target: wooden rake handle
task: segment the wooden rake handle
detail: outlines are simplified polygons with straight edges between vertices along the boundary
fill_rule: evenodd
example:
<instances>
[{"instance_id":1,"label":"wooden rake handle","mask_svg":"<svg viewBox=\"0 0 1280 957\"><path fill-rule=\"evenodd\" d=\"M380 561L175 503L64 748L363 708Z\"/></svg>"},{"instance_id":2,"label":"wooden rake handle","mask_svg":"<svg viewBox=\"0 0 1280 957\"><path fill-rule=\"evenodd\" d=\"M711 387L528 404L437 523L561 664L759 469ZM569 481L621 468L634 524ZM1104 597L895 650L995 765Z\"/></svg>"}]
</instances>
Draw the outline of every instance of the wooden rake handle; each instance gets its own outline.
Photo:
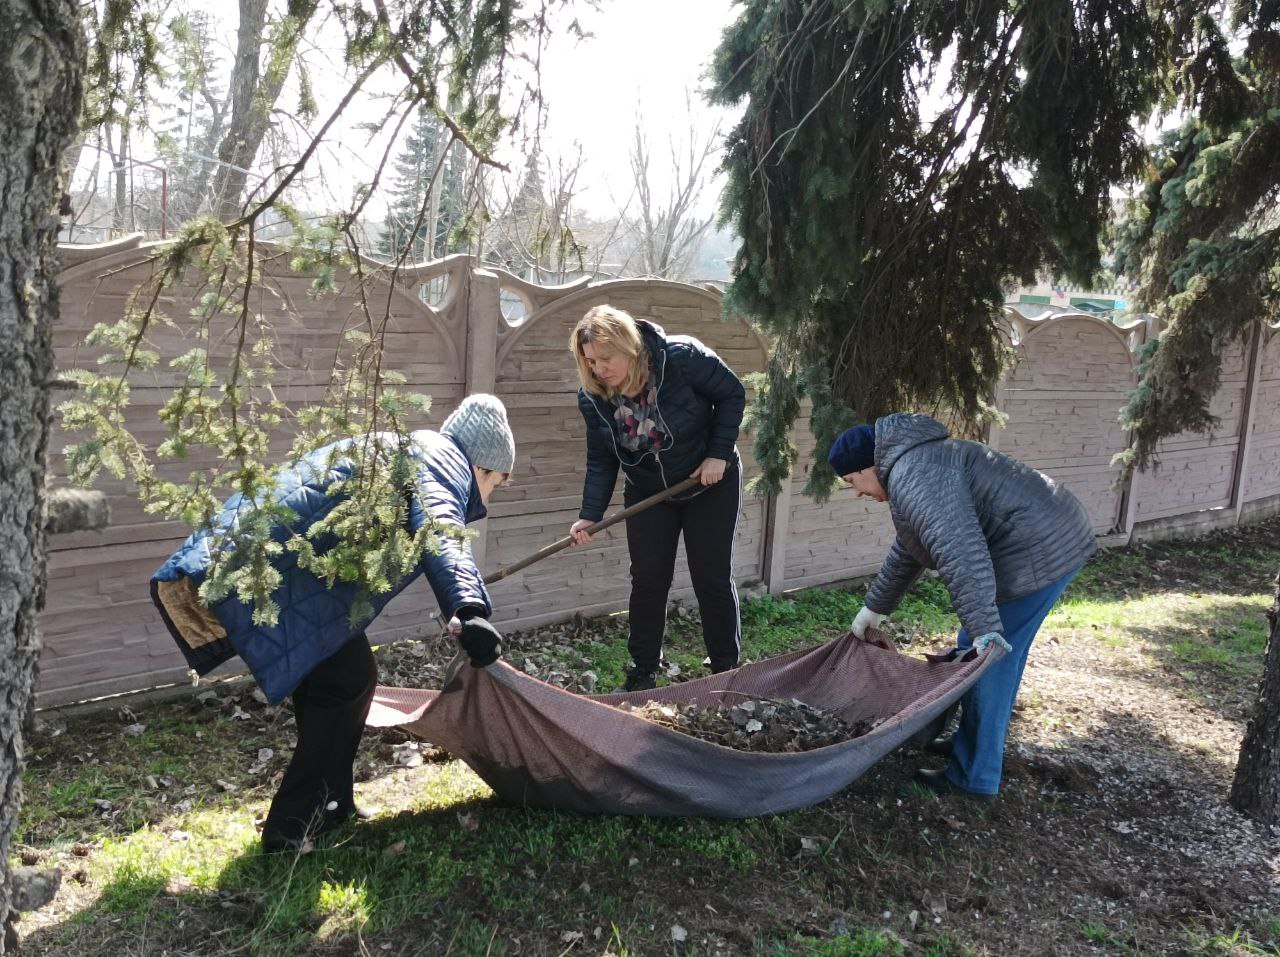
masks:
<instances>
[{"instance_id":1,"label":"wooden rake handle","mask_svg":"<svg viewBox=\"0 0 1280 957\"><path fill-rule=\"evenodd\" d=\"M589 534L594 534L679 494L698 486L701 480L696 477L691 477L597 522L584 530ZM530 555L490 575L485 577L485 584L490 585L502 580L572 545L573 541L572 536L566 536Z\"/></svg>"}]
</instances>

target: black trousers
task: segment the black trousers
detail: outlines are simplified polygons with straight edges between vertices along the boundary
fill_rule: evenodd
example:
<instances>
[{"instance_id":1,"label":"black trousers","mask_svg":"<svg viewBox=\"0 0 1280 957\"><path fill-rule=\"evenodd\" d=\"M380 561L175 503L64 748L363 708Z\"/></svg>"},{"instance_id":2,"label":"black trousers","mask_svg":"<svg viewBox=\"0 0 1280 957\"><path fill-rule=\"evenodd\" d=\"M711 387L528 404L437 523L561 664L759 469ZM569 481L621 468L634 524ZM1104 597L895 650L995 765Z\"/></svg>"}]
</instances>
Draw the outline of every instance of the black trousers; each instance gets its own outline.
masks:
<instances>
[{"instance_id":1,"label":"black trousers","mask_svg":"<svg viewBox=\"0 0 1280 957\"><path fill-rule=\"evenodd\" d=\"M353 786L353 765L377 682L376 664L367 637L360 633L308 674L291 695L298 732L297 746L264 823L264 837L295 841L348 818L354 809Z\"/></svg>"},{"instance_id":2,"label":"black trousers","mask_svg":"<svg viewBox=\"0 0 1280 957\"><path fill-rule=\"evenodd\" d=\"M688 498L660 503L626 521L631 577L629 650L636 665L649 672L658 669L665 630L667 599L673 579L678 545L682 533L692 582L701 614L704 640L713 672L737 667L740 644L739 606L732 565L734 537L741 500L741 469L731 469L719 483L705 488ZM627 487L625 499L628 506L641 498Z\"/></svg>"}]
</instances>

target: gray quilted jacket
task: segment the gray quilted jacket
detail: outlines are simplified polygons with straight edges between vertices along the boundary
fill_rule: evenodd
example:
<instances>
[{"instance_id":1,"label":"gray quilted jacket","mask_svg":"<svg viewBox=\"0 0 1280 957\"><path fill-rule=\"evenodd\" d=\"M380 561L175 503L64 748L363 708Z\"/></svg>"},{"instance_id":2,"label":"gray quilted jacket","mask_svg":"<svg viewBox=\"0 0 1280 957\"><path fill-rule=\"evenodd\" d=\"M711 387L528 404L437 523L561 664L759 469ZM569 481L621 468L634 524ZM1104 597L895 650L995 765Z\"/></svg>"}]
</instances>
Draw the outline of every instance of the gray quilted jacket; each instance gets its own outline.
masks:
<instances>
[{"instance_id":1,"label":"gray quilted jacket","mask_svg":"<svg viewBox=\"0 0 1280 957\"><path fill-rule=\"evenodd\" d=\"M955 611L971 637L1003 631L996 605L1028 595L1081 568L1098 547L1083 506L1068 490L1036 470L978 442L950 439L944 426L928 416L898 412L876 420L874 463L887 492L897 536L865 600L868 608L884 615L892 612L924 568L936 568L949 591Z\"/></svg>"}]
</instances>

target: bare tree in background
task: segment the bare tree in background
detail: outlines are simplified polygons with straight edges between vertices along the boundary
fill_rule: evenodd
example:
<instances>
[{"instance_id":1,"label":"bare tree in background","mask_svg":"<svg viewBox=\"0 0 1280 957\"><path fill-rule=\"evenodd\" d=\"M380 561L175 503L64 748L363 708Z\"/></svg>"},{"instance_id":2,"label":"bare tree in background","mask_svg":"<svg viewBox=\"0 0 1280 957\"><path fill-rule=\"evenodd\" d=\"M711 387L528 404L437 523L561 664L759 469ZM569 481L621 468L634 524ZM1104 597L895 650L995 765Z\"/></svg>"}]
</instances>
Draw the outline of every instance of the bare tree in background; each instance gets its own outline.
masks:
<instances>
[{"instance_id":1,"label":"bare tree in background","mask_svg":"<svg viewBox=\"0 0 1280 957\"><path fill-rule=\"evenodd\" d=\"M173 76L179 84L171 111L176 120L170 128L157 128L158 148L169 164L169 214L172 222L179 223L196 216L204 209L217 160L215 154L222 139L231 108L230 89L221 88L227 79L221 72L210 14L195 12L181 15L167 25Z\"/></svg>"},{"instance_id":2,"label":"bare tree in background","mask_svg":"<svg viewBox=\"0 0 1280 957\"><path fill-rule=\"evenodd\" d=\"M211 189L211 209L220 221L229 222L237 218L241 211L247 177L267 132L271 114L295 59L304 30L316 11L317 0L288 0L286 16L273 25L268 36L267 0L239 0L240 17L235 61L230 84L231 111L226 133L218 147L217 156L219 163Z\"/></svg>"},{"instance_id":3,"label":"bare tree in background","mask_svg":"<svg viewBox=\"0 0 1280 957\"><path fill-rule=\"evenodd\" d=\"M665 202L658 198L661 187L652 172L653 160L642 117L637 116L630 160L635 189L633 214L624 210L624 220L635 245L628 263L630 269L646 275L672 279L687 278L687 270L713 220L713 216L699 217L697 207L707 185L709 161L719 148L719 126L701 137L693 122L691 105L687 139L682 142L670 139L670 176Z\"/></svg>"},{"instance_id":4,"label":"bare tree in background","mask_svg":"<svg viewBox=\"0 0 1280 957\"><path fill-rule=\"evenodd\" d=\"M563 282L586 272L586 250L577 238L573 225L575 214L574 202L578 192L577 182L583 163L580 149L571 157L560 157L554 162L544 161L541 152L535 149L530 155L520 182L489 214L491 223L482 239L482 258L532 281Z\"/></svg>"}]
</instances>

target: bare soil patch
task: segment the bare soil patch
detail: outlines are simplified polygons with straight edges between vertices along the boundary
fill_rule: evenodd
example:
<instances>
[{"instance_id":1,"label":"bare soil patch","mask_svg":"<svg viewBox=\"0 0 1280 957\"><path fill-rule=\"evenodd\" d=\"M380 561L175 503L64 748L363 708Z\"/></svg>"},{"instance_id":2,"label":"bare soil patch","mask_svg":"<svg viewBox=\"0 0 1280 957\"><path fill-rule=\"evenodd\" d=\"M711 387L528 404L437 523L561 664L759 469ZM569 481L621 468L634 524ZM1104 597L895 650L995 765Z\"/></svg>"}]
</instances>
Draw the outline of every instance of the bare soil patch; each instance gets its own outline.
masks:
<instances>
[{"instance_id":1,"label":"bare soil patch","mask_svg":"<svg viewBox=\"0 0 1280 957\"><path fill-rule=\"evenodd\" d=\"M1010 733L1002 796L991 806L934 797L909 785L915 768L940 766L944 759L907 749L891 754L839 796L816 807L774 818L738 822L584 818L528 812L485 798L426 810L398 811L456 766L445 752L393 729L367 734L359 759L360 799L383 813L342 833L324 864L335 887L357 882L407 838L466 868L464 876L442 893L429 892L425 874L399 892L416 896L414 914L389 925L327 935L318 926L275 945L296 954L766 954L1077 955L1108 954L1280 954L1280 832L1236 814L1225 801L1257 676L1181 663L1161 630L1125 641L1049 627L1034 645ZM251 954L242 932L272 919L264 892L195 892L162 887L142 928L120 901L128 885L95 886L87 866L106 841L165 826L181 801L243 815L262 811L289 753L292 717L288 707L270 708L244 684L216 686L214 696L87 714L47 715L31 743L31 802L47 811L21 828L15 852L24 862L61 866L66 878L54 904L22 921L28 954ZM1087 587L1110 600L1152 594L1269 596L1279 556L1280 520L1192 542L1145 545L1102 556ZM616 622L579 621L519 636L513 645L541 678L583 692L600 690L582 641L619 641ZM383 682L437 688L453 649L446 639L432 638L379 651ZM883 932L888 950L835 949L862 927ZM782 721L784 747L806 735L811 716L799 713ZM608 851L574 853L575 839L608 831ZM42 780L99 782L74 795L42 788ZM553 828L556 843L551 849L531 847L523 835ZM126 730L136 724L169 729L159 743ZM712 733L733 736L744 729L729 719ZM856 733L819 722L814 735ZM678 712L662 720L704 720ZM180 761L153 765L166 751Z\"/></svg>"}]
</instances>

